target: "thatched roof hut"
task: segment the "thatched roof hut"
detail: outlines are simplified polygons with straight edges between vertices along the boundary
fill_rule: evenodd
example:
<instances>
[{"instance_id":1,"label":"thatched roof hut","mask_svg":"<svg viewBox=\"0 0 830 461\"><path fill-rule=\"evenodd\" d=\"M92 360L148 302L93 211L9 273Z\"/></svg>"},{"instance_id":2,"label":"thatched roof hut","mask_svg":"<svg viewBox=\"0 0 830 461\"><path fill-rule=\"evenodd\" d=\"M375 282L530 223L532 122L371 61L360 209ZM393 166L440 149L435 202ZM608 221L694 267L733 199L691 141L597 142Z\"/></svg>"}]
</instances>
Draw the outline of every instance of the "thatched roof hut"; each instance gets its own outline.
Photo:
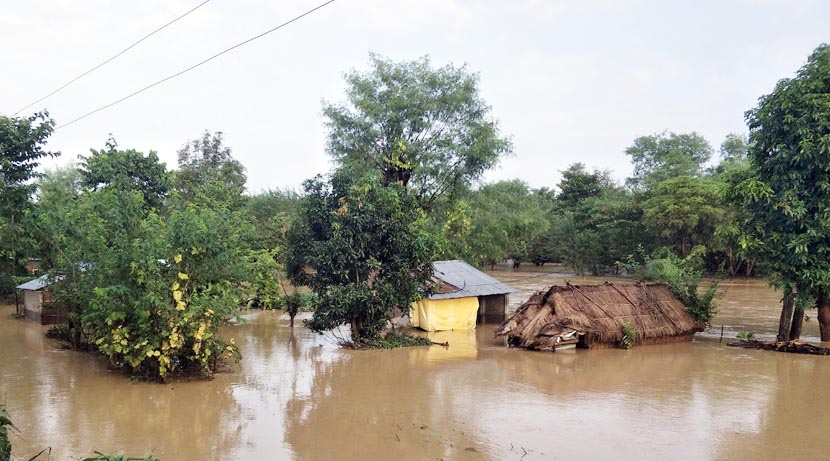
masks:
<instances>
[{"instance_id":1,"label":"thatched roof hut","mask_svg":"<svg viewBox=\"0 0 830 461\"><path fill-rule=\"evenodd\" d=\"M506 335L510 346L532 349L552 349L573 343L580 347L614 347L623 339L623 325L628 322L637 333L636 344L647 344L690 340L694 333L702 330L682 304L664 284L617 285L606 282L602 285L578 285L553 286L549 290L536 293L496 330L496 335Z\"/></svg>"}]
</instances>

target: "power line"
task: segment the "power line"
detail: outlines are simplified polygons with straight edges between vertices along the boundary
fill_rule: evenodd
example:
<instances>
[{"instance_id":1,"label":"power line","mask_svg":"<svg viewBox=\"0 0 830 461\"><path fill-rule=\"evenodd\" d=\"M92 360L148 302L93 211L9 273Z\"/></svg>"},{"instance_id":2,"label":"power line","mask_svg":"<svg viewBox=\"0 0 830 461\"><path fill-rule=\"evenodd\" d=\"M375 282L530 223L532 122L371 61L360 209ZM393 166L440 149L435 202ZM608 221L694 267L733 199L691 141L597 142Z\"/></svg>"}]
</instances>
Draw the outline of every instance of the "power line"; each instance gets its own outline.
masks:
<instances>
[{"instance_id":1,"label":"power line","mask_svg":"<svg viewBox=\"0 0 830 461\"><path fill-rule=\"evenodd\" d=\"M125 53L145 40L195 11L211 0L204 0L203 2L188 11L149 33L108 59L77 76L51 92L37 100L16 111L13 115L16 115L21 112L55 94L67 87L73 83L112 61Z\"/></svg>"},{"instance_id":2,"label":"power line","mask_svg":"<svg viewBox=\"0 0 830 461\"><path fill-rule=\"evenodd\" d=\"M207 63L218 57L244 45L280 29L330 4L336 0L329 0L275 27L232 46L200 62L180 71L144 87L130 94L115 101L95 109L68 122L60 125L55 128L57 130L73 124L85 118L122 102L158 85L188 72Z\"/></svg>"}]
</instances>

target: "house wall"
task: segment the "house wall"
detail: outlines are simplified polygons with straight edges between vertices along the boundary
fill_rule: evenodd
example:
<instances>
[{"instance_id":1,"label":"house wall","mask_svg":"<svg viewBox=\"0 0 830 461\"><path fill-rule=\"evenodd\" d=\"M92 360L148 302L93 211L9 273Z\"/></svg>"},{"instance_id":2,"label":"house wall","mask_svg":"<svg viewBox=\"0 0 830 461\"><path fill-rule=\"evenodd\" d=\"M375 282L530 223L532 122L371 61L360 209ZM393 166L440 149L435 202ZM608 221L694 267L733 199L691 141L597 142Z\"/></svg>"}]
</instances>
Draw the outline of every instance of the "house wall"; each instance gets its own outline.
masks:
<instances>
[{"instance_id":1,"label":"house wall","mask_svg":"<svg viewBox=\"0 0 830 461\"><path fill-rule=\"evenodd\" d=\"M479 323L499 323L504 321L508 317L509 302L507 294L480 296L479 301L480 306L478 318Z\"/></svg>"},{"instance_id":2,"label":"house wall","mask_svg":"<svg viewBox=\"0 0 830 461\"><path fill-rule=\"evenodd\" d=\"M410 321L412 326L428 331L467 330L475 329L477 313L479 309L479 300L475 296L466 298L444 299L425 299L412 303L410 313Z\"/></svg>"},{"instance_id":3,"label":"house wall","mask_svg":"<svg viewBox=\"0 0 830 461\"><path fill-rule=\"evenodd\" d=\"M43 294L42 290L24 290L24 317L28 320L35 321L39 323L41 322L42 308Z\"/></svg>"}]
</instances>

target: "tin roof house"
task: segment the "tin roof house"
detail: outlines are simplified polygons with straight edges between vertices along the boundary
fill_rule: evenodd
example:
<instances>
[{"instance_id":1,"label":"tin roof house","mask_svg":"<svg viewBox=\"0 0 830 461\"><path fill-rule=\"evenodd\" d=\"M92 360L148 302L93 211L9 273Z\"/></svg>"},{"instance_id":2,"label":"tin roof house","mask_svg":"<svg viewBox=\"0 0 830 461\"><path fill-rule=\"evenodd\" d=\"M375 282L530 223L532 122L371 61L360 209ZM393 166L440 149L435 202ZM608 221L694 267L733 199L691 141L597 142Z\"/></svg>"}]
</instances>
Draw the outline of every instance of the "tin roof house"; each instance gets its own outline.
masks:
<instances>
[{"instance_id":1,"label":"tin roof house","mask_svg":"<svg viewBox=\"0 0 830 461\"><path fill-rule=\"evenodd\" d=\"M433 281L435 293L427 298L412 303L410 311L410 325L428 331L474 329L477 323L498 323L504 321L507 317L509 305L508 296L514 289L477 269L461 260L449 260L432 262L434 272Z\"/></svg>"},{"instance_id":2,"label":"tin roof house","mask_svg":"<svg viewBox=\"0 0 830 461\"><path fill-rule=\"evenodd\" d=\"M45 306L53 301L52 295L48 289L50 285L63 279L63 276L56 276L47 274L29 281L16 287L18 289L22 290L24 295L24 318L44 324L62 323L66 317L66 309Z\"/></svg>"}]
</instances>

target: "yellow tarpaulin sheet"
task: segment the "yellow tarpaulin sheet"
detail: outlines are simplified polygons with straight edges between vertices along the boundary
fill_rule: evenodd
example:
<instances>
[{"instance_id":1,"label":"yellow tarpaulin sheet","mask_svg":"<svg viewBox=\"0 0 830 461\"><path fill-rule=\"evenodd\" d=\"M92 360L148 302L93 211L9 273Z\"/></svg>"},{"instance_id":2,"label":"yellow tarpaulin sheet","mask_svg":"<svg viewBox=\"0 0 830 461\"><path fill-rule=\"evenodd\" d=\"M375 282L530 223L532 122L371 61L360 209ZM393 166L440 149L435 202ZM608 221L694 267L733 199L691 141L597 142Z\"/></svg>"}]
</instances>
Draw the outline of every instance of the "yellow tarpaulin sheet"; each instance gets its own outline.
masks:
<instances>
[{"instance_id":1,"label":"yellow tarpaulin sheet","mask_svg":"<svg viewBox=\"0 0 830 461\"><path fill-rule=\"evenodd\" d=\"M478 298L474 297L446 299L433 300L425 299L412 303L410 311L410 321L412 326L428 331L463 330L471 330L475 328L477 314L479 306Z\"/></svg>"}]
</instances>

